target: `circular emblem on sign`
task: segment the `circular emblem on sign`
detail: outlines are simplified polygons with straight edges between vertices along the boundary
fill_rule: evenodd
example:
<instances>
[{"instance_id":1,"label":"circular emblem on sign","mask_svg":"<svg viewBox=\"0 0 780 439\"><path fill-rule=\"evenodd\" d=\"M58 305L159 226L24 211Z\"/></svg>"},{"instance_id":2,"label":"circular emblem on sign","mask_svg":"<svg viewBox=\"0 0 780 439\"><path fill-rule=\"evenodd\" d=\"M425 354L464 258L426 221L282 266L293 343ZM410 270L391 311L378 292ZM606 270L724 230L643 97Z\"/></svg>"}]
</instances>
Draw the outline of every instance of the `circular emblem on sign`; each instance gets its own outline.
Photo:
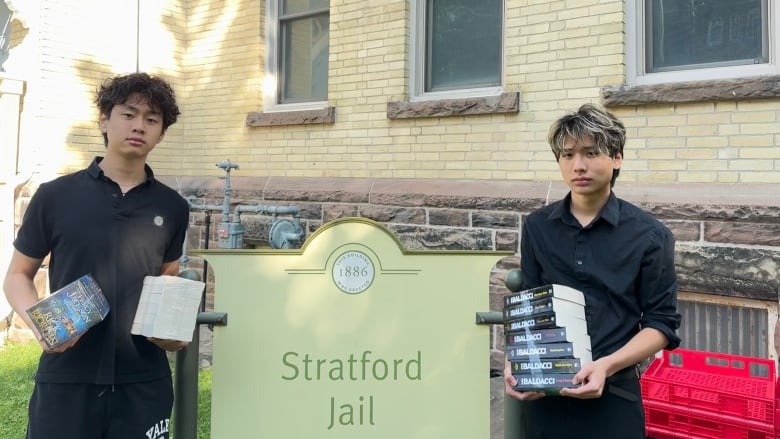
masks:
<instances>
[{"instance_id":1,"label":"circular emblem on sign","mask_svg":"<svg viewBox=\"0 0 780 439\"><path fill-rule=\"evenodd\" d=\"M357 251L348 251L338 256L333 265L332 274L334 282L339 289L345 293L350 294L358 294L364 292L372 284L375 274L374 265L371 259L364 253Z\"/></svg>"}]
</instances>

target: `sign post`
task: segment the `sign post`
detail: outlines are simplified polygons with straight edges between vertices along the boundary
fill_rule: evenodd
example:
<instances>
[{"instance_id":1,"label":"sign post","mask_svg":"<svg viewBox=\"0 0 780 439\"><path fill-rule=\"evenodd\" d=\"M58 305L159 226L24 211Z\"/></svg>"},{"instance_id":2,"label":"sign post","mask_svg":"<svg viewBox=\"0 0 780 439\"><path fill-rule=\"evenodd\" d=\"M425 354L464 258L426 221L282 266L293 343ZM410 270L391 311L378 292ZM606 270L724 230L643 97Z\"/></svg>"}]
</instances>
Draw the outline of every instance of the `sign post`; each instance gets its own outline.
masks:
<instances>
[{"instance_id":1,"label":"sign post","mask_svg":"<svg viewBox=\"0 0 780 439\"><path fill-rule=\"evenodd\" d=\"M230 315L230 325L214 328L214 354L212 392L212 437L216 439L239 437L273 438L278 437L313 438L489 438L489 327L475 323L475 313L488 309L488 280L492 267L509 252L463 251L404 251L395 237L379 224L363 218L348 218L327 223L311 235L300 250L210 250L201 252L215 271L215 308Z\"/></svg>"}]
</instances>

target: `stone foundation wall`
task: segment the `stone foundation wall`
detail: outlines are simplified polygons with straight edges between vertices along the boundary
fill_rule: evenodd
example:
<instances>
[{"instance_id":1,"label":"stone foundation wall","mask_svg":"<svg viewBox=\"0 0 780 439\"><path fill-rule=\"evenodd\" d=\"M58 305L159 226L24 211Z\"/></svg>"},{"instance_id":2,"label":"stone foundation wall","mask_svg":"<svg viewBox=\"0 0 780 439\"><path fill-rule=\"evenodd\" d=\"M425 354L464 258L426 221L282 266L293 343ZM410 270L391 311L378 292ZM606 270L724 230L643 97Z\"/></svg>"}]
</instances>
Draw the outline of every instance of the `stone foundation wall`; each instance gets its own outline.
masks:
<instances>
[{"instance_id":1,"label":"stone foundation wall","mask_svg":"<svg viewBox=\"0 0 780 439\"><path fill-rule=\"evenodd\" d=\"M561 199L569 191L562 183L501 181L284 178L232 177L231 215L236 205L298 206L307 235L324 223L337 218L352 216L365 217L381 223L394 233L404 247L410 250L500 250L516 253L501 260L491 274L488 284L491 310L500 311L501 296L507 292L503 282L506 271L519 267L518 247L523 217L546 203ZM777 303L780 292L780 196L780 185L636 184L618 182L615 189L617 195L650 211L672 230L677 240L676 251L677 272L681 291L766 301ZM224 196L223 180L213 177L160 177L163 181L200 203L221 207ZM267 247L271 216L242 213L241 221L245 228L244 247ZM191 216L188 249L206 247L205 223L206 213L195 210ZM35 187L35 181L17 191L15 223L20 223L25 206ZM209 249L217 247L217 227L222 218L222 211L210 211ZM502 349L500 328L494 327L492 347L497 354ZM45 263L38 277L39 289L46 290ZM213 277L211 273L207 309L213 309ZM202 269L202 260L191 256L187 266Z\"/></svg>"},{"instance_id":2,"label":"stone foundation wall","mask_svg":"<svg viewBox=\"0 0 780 439\"><path fill-rule=\"evenodd\" d=\"M392 231L407 250L507 250L516 253L499 261L489 280L490 308L499 311L501 298L507 291L503 283L505 271L519 267L519 238L524 216L545 204L562 198L569 190L561 183L489 181L283 178L232 177L231 213L236 204L294 206L301 208L301 217L308 235L324 223L337 218L351 216L365 217L381 223ZM676 252L677 272L681 291L777 302L780 291L780 196L780 185L633 184L617 182L615 189L617 195L651 212L671 229L677 239ZM223 201L223 181L212 177L180 177L166 181L198 202L220 206ZM266 246L271 217L242 213L241 221L245 228L244 247ZM191 219L189 248L203 248L206 239L204 227L205 212L194 212ZM214 211L211 215L209 248L217 247L216 228L222 217L222 212ZM501 328L494 326L492 348L497 355L501 350ZM208 307L212 304L213 296L211 292Z\"/></svg>"}]
</instances>

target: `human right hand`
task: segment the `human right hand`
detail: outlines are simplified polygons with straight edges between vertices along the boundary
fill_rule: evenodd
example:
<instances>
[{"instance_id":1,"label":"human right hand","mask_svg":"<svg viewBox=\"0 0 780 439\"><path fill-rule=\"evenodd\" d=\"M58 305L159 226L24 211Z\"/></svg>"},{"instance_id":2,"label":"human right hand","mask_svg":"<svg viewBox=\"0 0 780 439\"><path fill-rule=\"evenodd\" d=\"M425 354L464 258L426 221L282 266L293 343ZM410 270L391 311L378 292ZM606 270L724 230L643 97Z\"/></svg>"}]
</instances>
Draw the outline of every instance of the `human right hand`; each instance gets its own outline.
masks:
<instances>
[{"instance_id":1,"label":"human right hand","mask_svg":"<svg viewBox=\"0 0 780 439\"><path fill-rule=\"evenodd\" d=\"M62 353L69 349L76 344L83 334L79 334L81 335L76 336L64 343L52 349L51 350L41 336L37 336L39 344L40 344L44 352L52 354Z\"/></svg>"}]
</instances>

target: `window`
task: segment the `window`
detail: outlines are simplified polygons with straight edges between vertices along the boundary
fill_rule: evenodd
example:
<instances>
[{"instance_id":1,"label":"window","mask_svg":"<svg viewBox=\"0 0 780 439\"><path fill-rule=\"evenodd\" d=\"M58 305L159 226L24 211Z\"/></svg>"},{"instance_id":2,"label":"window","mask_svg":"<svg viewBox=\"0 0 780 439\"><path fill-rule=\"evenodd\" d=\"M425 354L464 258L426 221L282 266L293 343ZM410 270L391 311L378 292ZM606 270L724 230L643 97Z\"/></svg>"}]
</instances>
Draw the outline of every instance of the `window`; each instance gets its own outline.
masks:
<instances>
[{"instance_id":1,"label":"window","mask_svg":"<svg viewBox=\"0 0 780 439\"><path fill-rule=\"evenodd\" d=\"M329 0L269 0L268 4L266 77L267 81L264 93L266 110L281 106L286 109L321 108L327 100L328 82L329 27Z\"/></svg>"},{"instance_id":2,"label":"window","mask_svg":"<svg viewBox=\"0 0 780 439\"><path fill-rule=\"evenodd\" d=\"M627 27L629 64L629 82L640 84L650 84L711 79L722 79L778 73L777 62L777 34L769 30L778 23L778 8L768 0L629 0Z\"/></svg>"},{"instance_id":3,"label":"window","mask_svg":"<svg viewBox=\"0 0 780 439\"><path fill-rule=\"evenodd\" d=\"M0 72L5 71L3 65L7 58L10 44L10 25L12 17L12 14L5 1L0 0Z\"/></svg>"},{"instance_id":4,"label":"window","mask_svg":"<svg viewBox=\"0 0 780 439\"><path fill-rule=\"evenodd\" d=\"M411 43L413 58L411 71L412 97L425 99L499 94L502 83L502 64L504 0L414 0Z\"/></svg>"}]
</instances>

